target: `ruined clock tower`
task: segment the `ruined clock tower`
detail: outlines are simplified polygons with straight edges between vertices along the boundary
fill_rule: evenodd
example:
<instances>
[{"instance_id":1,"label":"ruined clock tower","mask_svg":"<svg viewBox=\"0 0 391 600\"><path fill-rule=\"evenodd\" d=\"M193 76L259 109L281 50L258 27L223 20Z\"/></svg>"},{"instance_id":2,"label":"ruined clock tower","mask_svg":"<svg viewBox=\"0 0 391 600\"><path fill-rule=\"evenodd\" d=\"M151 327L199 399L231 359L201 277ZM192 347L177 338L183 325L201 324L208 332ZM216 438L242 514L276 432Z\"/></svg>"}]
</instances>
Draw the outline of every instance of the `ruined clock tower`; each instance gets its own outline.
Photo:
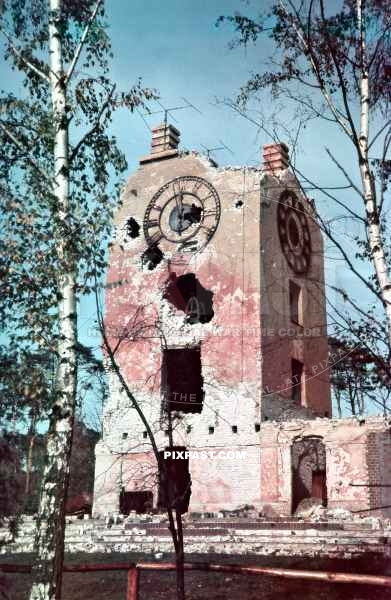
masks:
<instances>
[{"instance_id":1,"label":"ruined clock tower","mask_svg":"<svg viewBox=\"0 0 391 600\"><path fill-rule=\"evenodd\" d=\"M214 161L195 152L178 151L179 130L165 123L152 130L151 153L140 160L139 168L127 181L116 217L105 296L105 331L123 377L142 409L161 450L171 443L192 452L213 451L215 457L203 460L190 456L187 466L191 479L190 511L211 511L248 504L261 507L263 474L261 454L262 425L267 421L331 416L328 369L322 237L314 213L313 203L302 194L298 183L288 167L288 148L283 144L264 146L261 167L219 168ZM146 429L116 373L108 367L110 394L105 408L103 437L97 446L94 509L95 514L122 511L124 502L128 509L145 510L158 506L159 496L155 463ZM173 423L173 440L169 439L169 423ZM244 452L243 458L233 458L236 451Z\"/></svg>"}]
</instances>

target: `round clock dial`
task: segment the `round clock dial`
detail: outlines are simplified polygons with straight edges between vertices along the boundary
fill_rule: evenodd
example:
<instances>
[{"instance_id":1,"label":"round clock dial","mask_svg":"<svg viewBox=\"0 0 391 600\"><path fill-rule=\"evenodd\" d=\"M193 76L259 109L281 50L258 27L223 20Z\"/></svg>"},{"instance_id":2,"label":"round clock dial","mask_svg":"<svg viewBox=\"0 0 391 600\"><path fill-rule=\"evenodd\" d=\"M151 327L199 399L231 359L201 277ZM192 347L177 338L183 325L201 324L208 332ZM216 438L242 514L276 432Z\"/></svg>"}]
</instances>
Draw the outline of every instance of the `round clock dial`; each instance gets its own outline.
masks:
<instances>
[{"instance_id":1,"label":"round clock dial","mask_svg":"<svg viewBox=\"0 0 391 600\"><path fill-rule=\"evenodd\" d=\"M303 205L298 199L294 192L286 190L281 195L279 200L277 213L279 237L283 252L289 264L296 274L305 274L309 269L311 257L311 241L309 228L305 210Z\"/></svg>"},{"instance_id":2,"label":"round clock dial","mask_svg":"<svg viewBox=\"0 0 391 600\"><path fill-rule=\"evenodd\" d=\"M181 176L168 182L158 190L149 203L145 213L143 225L145 237L149 246L160 244L165 241L173 244L177 244L180 251L196 251L201 249L212 237L217 227L220 217L220 202L216 190L205 180L196 176Z\"/></svg>"}]
</instances>

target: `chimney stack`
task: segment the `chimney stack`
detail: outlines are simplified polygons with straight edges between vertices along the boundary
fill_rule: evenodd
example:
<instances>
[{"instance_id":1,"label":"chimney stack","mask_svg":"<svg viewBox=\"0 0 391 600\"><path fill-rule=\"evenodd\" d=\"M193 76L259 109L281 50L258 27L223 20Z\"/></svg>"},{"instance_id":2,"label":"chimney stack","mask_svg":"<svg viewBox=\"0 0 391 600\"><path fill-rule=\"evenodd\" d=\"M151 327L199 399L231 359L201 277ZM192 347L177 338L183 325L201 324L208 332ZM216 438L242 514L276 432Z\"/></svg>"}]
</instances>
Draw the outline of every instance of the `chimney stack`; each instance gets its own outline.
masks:
<instances>
[{"instance_id":1,"label":"chimney stack","mask_svg":"<svg viewBox=\"0 0 391 600\"><path fill-rule=\"evenodd\" d=\"M262 170L267 173L274 175L278 174L282 170L288 169L289 163L289 149L287 145L283 143L278 144L268 144L264 145L263 150L263 163Z\"/></svg>"},{"instance_id":2,"label":"chimney stack","mask_svg":"<svg viewBox=\"0 0 391 600\"><path fill-rule=\"evenodd\" d=\"M178 148L180 137L180 132L172 124L163 123L152 128L151 151L149 155L140 159L140 164L146 163L176 156L178 155Z\"/></svg>"}]
</instances>

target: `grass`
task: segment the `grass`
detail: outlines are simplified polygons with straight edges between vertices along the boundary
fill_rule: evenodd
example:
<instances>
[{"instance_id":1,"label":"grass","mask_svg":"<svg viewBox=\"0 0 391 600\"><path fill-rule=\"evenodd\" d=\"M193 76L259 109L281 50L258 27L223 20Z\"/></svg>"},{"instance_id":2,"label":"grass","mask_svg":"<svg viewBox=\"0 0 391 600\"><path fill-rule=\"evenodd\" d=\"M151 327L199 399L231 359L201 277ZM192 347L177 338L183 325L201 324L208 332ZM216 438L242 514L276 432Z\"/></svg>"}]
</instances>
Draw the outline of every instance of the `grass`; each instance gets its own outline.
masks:
<instances>
[{"instance_id":1,"label":"grass","mask_svg":"<svg viewBox=\"0 0 391 600\"><path fill-rule=\"evenodd\" d=\"M225 573L186 572L187 600L326 600L389 600L391 596L389 589L373 586L361 586L346 584L332 584L320 582L300 582L262 576L232 575ZM186 561L240 564L320 570L391 575L391 560L382 556L370 555L348 560L316 558L209 555L187 555ZM107 572L93 573L64 573L62 600L126 600L126 572ZM175 573L142 572L140 579L140 600L175 600ZM129 562L141 560L153 562L153 557L137 554L73 554L66 557L67 564ZM27 574L6 574L6 596L0 596L12 600L27 600L32 578ZM10 556L2 555L0 562L19 564L31 563L32 555L20 555ZM173 557L165 555L164 560L171 561Z\"/></svg>"}]
</instances>

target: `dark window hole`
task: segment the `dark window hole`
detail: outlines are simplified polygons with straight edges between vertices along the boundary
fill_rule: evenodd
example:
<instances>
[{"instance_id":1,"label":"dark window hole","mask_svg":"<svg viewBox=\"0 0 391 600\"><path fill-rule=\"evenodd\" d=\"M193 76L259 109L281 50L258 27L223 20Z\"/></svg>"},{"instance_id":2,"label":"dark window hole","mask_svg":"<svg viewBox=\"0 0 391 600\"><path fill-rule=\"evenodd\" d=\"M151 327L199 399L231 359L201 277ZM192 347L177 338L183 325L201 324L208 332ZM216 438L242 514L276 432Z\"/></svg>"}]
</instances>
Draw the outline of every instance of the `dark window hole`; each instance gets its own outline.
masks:
<instances>
[{"instance_id":1,"label":"dark window hole","mask_svg":"<svg viewBox=\"0 0 391 600\"><path fill-rule=\"evenodd\" d=\"M292 382L291 395L292 399L296 404L301 405L302 401L303 391L303 383L304 365L299 361L293 358L291 361Z\"/></svg>"},{"instance_id":2,"label":"dark window hole","mask_svg":"<svg viewBox=\"0 0 391 600\"><path fill-rule=\"evenodd\" d=\"M120 509L121 514L125 515L129 515L130 511L135 511L138 513L147 513L152 511L153 507L153 495L151 491L140 491L128 492L123 488L122 488L119 499Z\"/></svg>"},{"instance_id":3,"label":"dark window hole","mask_svg":"<svg viewBox=\"0 0 391 600\"><path fill-rule=\"evenodd\" d=\"M204 394L203 387L203 381L201 367L201 355L200 348L191 348L167 349L163 351L162 372L162 394L166 405L169 411L180 411L184 413L198 413L202 412Z\"/></svg>"}]
</instances>

